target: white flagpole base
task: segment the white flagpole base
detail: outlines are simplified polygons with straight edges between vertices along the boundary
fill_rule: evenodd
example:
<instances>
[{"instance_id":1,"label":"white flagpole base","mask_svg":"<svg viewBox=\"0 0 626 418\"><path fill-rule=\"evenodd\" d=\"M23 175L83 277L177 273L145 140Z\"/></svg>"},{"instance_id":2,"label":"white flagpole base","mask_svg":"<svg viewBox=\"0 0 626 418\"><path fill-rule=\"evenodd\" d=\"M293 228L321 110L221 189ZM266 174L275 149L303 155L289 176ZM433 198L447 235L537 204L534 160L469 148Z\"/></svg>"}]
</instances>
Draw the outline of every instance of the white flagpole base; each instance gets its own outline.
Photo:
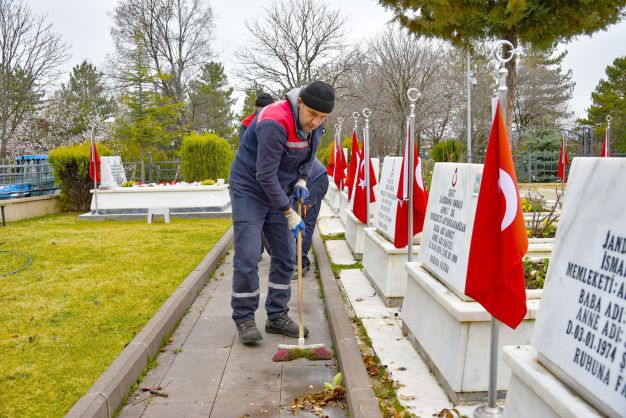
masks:
<instances>
[{"instance_id":1,"label":"white flagpole base","mask_svg":"<svg viewBox=\"0 0 626 418\"><path fill-rule=\"evenodd\" d=\"M503 417L503 408L498 406L494 407L491 407L487 405L483 405L475 409L473 414L474 418L490 418Z\"/></svg>"}]
</instances>

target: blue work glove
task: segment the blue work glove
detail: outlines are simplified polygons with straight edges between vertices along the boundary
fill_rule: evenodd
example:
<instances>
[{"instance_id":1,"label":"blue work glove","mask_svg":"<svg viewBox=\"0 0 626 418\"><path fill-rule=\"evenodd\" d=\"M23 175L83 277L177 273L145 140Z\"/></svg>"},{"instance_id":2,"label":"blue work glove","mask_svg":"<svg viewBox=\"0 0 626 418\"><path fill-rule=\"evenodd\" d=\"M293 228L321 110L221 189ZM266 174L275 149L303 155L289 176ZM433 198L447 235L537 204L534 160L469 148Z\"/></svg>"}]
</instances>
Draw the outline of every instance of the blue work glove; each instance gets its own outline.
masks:
<instances>
[{"instance_id":1,"label":"blue work glove","mask_svg":"<svg viewBox=\"0 0 626 418\"><path fill-rule=\"evenodd\" d=\"M306 186L306 181L302 179L301 179L296 182L296 183L294 187L294 195L296 202L297 200L301 200L303 201L307 199L309 195L309 192Z\"/></svg>"},{"instance_id":2,"label":"blue work glove","mask_svg":"<svg viewBox=\"0 0 626 418\"><path fill-rule=\"evenodd\" d=\"M289 229L293 232L295 239L300 231L304 236L305 230L305 224L301 217L294 211L287 215L286 217L288 224Z\"/></svg>"}]
</instances>

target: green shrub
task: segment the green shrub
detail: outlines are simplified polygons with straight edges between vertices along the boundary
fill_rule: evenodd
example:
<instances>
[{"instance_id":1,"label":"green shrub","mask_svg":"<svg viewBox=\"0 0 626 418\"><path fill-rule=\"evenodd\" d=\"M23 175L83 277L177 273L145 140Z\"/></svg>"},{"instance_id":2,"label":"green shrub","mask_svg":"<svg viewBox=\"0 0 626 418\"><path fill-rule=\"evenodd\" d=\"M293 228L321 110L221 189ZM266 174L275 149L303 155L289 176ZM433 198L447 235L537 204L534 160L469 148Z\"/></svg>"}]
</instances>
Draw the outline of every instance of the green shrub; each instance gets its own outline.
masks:
<instances>
[{"instance_id":1,"label":"green shrub","mask_svg":"<svg viewBox=\"0 0 626 418\"><path fill-rule=\"evenodd\" d=\"M526 256L523 260L523 268L526 287L528 289L543 289L548 268L550 260L548 258L537 261L530 261Z\"/></svg>"},{"instance_id":2,"label":"green shrub","mask_svg":"<svg viewBox=\"0 0 626 418\"><path fill-rule=\"evenodd\" d=\"M196 133L192 133L183 137L180 153L182 164L182 172L184 181L188 182L201 181L205 179L227 178L234 158L234 153L228 141L213 133L200 134Z\"/></svg>"},{"instance_id":3,"label":"green shrub","mask_svg":"<svg viewBox=\"0 0 626 418\"><path fill-rule=\"evenodd\" d=\"M93 182L89 176L89 141L84 142L86 143L57 148L49 152L49 160L54 169L55 177L55 183L61 187L60 201L64 209L70 211L79 211L84 212L89 211L91 202L91 196L90 191L93 186ZM104 144L97 144L97 148L100 156L111 155L110 150Z\"/></svg>"},{"instance_id":4,"label":"green shrub","mask_svg":"<svg viewBox=\"0 0 626 418\"><path fill-rule=\"evenodd\" d=\"M317 153L317 157L323 165L327 167L329 162L333 141L330 141L326 146L319 149ZM352 137L344 137L342 143L342 147L348 149L347 162L348 162L351 155L352 143ZM362 143L360 140L359 145L361 149Z\"/></svg>"},{"instance_id":5,"label":"green shrub","mask_svg":"<svg viewBox=\"0 0 626 418\"><path fill-rule=\"evenodd\" d=\"M539 198L539 200L530 198L522 198L521 201L522 208L523 212L529 213L532 212L541 212L543 211L542 202Z\"/></svg>"},{"instance_id":6,"label":"green shrub","mask_svg":"<svg viewBox=\"0 0 626 418\"><path fill-rule=\"evenodd\" d=\"M558 131L553 127L537 127L528 131L525 138L526 148L533 152L538 152L559 151L561 146L561 137Z\"/></svg>"},{"instance_id":7,"label":"green shrub","mask_svg":"<svg viewBox=\"0 0 626 418\"><path fill-rule=\"evenodd\" d=\"M432 147L431 151L431 155L435 162L459 162L464 149L463 144L457 140L452 139L448 140L440 141Z\"/></svg>"}]
</instances>

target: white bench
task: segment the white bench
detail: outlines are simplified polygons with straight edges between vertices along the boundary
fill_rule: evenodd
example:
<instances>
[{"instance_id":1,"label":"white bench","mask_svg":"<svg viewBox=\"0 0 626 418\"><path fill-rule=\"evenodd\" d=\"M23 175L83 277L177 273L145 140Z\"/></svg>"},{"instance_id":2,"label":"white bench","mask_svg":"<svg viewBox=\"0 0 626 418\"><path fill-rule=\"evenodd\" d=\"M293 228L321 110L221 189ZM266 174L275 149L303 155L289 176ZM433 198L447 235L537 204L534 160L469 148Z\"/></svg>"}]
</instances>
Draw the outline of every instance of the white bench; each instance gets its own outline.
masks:
<instances>
[{"instance_id":1,"label":"white bench","mask_svg":"<svg viewBox=\"0 0 626 418\"><path fill-rule=\"evenodd\" d=\"M167 207L150 207L152 208L148 208L147 219L147 224L151 224L154 216L157 215L163 215L164 217L165 223L170 223L170 215L169 208Z\"/></svg>"}]
</instances>

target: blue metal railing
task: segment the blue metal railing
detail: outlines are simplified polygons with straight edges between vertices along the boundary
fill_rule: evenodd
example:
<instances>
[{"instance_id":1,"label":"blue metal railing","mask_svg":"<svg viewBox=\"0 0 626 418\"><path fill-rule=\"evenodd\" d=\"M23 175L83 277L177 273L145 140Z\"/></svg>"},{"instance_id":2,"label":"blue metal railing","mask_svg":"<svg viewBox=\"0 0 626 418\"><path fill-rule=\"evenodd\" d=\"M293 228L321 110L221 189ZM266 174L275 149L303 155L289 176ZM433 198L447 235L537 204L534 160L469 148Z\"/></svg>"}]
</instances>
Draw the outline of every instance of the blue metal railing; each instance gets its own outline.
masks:
<instances>
[{"instance_id":1,"label":"blue metal railing","mask_svg":"<svg viewBox=\"0 0 626 418\"><path fill-rule=\"evenodd\" d=\"M0 165L0 199L18 198L50 194L52 194L58 189L54 183L54 174L52 166L46 161L38 161L37 164L4 164Z\"/></svg>"}]
</instances>

